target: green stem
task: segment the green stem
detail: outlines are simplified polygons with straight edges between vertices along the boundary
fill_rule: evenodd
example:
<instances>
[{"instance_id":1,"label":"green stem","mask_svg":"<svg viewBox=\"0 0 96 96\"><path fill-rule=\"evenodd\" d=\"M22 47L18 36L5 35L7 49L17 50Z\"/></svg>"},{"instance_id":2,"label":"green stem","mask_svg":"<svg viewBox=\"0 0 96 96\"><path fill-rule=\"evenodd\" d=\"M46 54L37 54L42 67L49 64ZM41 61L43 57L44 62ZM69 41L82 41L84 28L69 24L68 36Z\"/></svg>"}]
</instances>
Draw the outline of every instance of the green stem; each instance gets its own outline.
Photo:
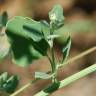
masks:
<instances>
[{"instance_id":1,"label":"green stem","mask_svg":"<svg viewBox=\"0 0 96 96\"><path fill-rule=\"evenodd\" d=\"M51 65L52 69L52 73L55 74L52 79L53 84L55 82L57 82L57 77L56 79L57 75L57 65L55 61L55 57L54 46L54 39L52 38L51 37L52 45L50 48L51 52L51 62L52 60ZM50 22L50 35L53 35L54 29L52 25L53 22Z\"/></svg>"},{"instance_id":2,"label":"green stem","mask_svg":"<svg viewBox=\"0 0 96 96\"><path fill-rule=\"evenodd\" d=\"M80 58L84 57L85 55L88 55L90 53L94 51L96 51L96 47L94 47L87 50L88 50L70 59L63 64L62 64L62 66L60 65L58 67L63 67L65 65L75 61L76 60L80 59ZM32 85L33 82L36 82L37 81L37 79L30 82L28 83L21 88L12 94L12 95L9 96L15 96L25 90L25 89ZM70 80L68 78L70 78L69 76L67 79L65 79L65 81L64 80L62 80L60 86L63 86L61 84L63 84L63 83L65 84L68 84L63 82L67 82L68 79L68 82L70 82ZM45 95L43 95L43 96L48 96L46 95L47 93L44 92L44 91L42 91L35 96L42 96L42 95L38 95L38 94L45 94ZM95 71L95 68L93 68L93 71ZM93 67L96 66L96 65L92 65ZM89 71L91 73L90 71L92 71L92 70ZM90 67L91 69L92 67ZM86 76L87 74L85 74ZM85 69L85 70L87 70ZM80 74L80 72L79 73ZM77 73L76 73L77 74ZM72 77L73 78L73 77ZM65 85L64 85L65 86ZM61 88L61 87L60 87ZM49 93L48 93L49 94Z\"/></svg>"},{"instance_id":3,"label":"green stem","mask_svg":"<svg viewBox=\"0 0 96 96\"><path fill-rule=\"evenodd\" d=\"M54 50L53 46L51 50L52 56L52 65L51 63L52 68L52 72L54 75L52 79L53 84L54 83L57 82L57 77L56 79L57 75L57 65L55 61L55 56L54 53L55 55Z\"/></svg>"},{"instance_id":4,"label":"green stem","mask_svg":"<svg viewBox=\"0 0 96 96\"><path fill-rule=\"evenodd\" d=\"M56 69L56 66L54 53L54 48L51 49L52 57L52 72L54 73Z\"/></svg>"},{"instance_id":5,"label":"green stem","mask_svg":"<svg viewBox=\"0 0 96 96\"><path fill-rule=\"evenodd\" d=\"M73 82L74 82L79 79L86 76L87 75L95 71L96 71L96 62L95 64L77 73L61 81L60 80L60 84L58 88L58 89L66 86L72 83ZM52 93L48 92L50 93L46 92L44 91L46 90L43 90L34 95L35 96L47 96ZM52 92L56 91L57 90L53 90ZM47 88L47 89L48 90L50 87ZM50 90L51 90L51 89L50 88Z\"/></svg>"},{"instance_id":6,"label":"green stem","mask_svg":"<svg viewBox=\"0 0 96 96\"><path fill-rule=\"evenodd\" d=\"M96 51L96 47L92 47L94 48L91 48L87 50L76 56L70 59L62 64L58 65L59 68L61 68L68 64L73 62L89 54L93 52L94 51Z\"/></svg>"}]
</instances>

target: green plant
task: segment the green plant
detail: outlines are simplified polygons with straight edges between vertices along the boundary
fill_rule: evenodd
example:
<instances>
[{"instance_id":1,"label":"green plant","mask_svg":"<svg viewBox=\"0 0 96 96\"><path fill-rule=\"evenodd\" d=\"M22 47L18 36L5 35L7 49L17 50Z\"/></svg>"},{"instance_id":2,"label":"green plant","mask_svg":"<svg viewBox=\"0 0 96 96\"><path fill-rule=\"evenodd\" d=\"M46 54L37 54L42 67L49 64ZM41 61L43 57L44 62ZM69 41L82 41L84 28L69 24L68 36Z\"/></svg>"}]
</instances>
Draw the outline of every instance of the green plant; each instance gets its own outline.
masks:
<instances>
[{"instance_id":1,"label":"green plant","mask_svg":"<svg viewBox=\"0 0 96 96\"><path fill-rule=\"evenodd\" d=\"M50 72L45 73L43 72L35 72L35 80L30 81L30 82L9 96L15 96L25 89L27 88L38 80L47 79L51 79L53 83L46 88L38 93L37 93L33 96L47 96L51 94L53 92L79 79L85 76L94 71L96 71L96 64L93 65L71 76L63 80L59 81L57 78L58 73L58 69L61 68L67 64L76 60L96 50L96 47L90 49L71 59L67 60L68 55L69 55L71 44L71 39L70 34L68 37L64 45L64 48L62 48L62 52L63 56L61 59L60 57L58 62L55 55L54 44L54 40L61 37L57 32L58 29L64 26L64 22L63 9L60 5L55 5L53 9L49 12L49 24L48 22L44 20L38 21L33 20L27 17L23 17L19 16L15 17L7 23L6 28L6 34L11 47L12 61L16 64L20 66L27 66L33 62L33 61L38 59L44 56L46 56L50 62L51 66L51 68ZM48 50L49 48L50 52L51 55L48 54Z\"/></svg>"},{"instance_id":2,"label":"green plant","mask_svg":"<svg viewBox=\"0 0 96 96\"><path fill-rule=\"evenodd\" d=\"M19 79L17 75L11 76L10 78L9 75L7 72L5 72L0 75L0 93L1 91L4 92L2 93L3 94L3 93L6 93L6 94L12 94L15 90L18 84ZM1 93L0 94L1 94ZM1 95L0 96L1 96Z\"/></svg>"},{"instance_id":3,"label":"green plant","mask_svg":"<svg viewBox=\"0 0 96 96\"><path fill-rule=\"evenodd\" d=\"M18 76L13 76L9 77L7 72L4 72L4 73L0 75L0 89L4 90L8 93L13 93L15 89L18 84Z\"/></svg>"}]
</instances>

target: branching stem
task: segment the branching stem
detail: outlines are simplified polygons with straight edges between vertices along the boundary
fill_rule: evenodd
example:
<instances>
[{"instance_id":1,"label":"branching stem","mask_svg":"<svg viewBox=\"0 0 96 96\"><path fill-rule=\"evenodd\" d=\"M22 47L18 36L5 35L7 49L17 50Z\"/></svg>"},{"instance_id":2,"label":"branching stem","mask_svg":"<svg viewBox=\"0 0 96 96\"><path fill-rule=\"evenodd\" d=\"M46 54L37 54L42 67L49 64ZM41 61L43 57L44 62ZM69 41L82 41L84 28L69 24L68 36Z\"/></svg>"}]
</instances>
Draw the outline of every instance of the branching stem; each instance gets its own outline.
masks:
<instances>
[{"instance_id":1,"label":"branching stem","mask_svg":"<svg viewBox=\"0 0 96 96\"><path fill-rule=\"evenodd\" d=\"M60 80L60 84L59 88L61 88L67 85L68 85L73 82L87 75L92 72L96 71L96 64L95 64L91 66L73 75L72 76L65 79L61 81ZM96 51L96 47L92 47L94 48L91 48L84 52L70 59L63 64L58 66L60 68L70 63L74 62L74 61L79 59L85 56L86 55L90 54L91 52ZM30 86L39 79L36 79L28 83L15 92L11 95L9 96L15 96L22 92L23 91ZM42 96L42 95L39 94L43 94L43 96L46 96L48 95L45 95L50 93L45 93L44 90L40 92L35 95L36 96Z\"/></svg>"}]
</instances>

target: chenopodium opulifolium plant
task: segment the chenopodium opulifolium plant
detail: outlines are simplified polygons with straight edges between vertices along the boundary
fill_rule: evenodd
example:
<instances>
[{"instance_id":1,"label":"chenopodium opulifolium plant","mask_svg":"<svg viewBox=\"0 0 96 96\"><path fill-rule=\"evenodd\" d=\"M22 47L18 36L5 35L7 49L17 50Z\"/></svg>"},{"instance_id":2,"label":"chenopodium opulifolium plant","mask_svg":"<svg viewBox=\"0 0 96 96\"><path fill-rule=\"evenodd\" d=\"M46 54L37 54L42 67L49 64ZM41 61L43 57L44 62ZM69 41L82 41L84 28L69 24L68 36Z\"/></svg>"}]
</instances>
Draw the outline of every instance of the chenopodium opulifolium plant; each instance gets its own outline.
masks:
<instances>
[{"instance_id":1,"label":"chenopodium opulifolium plant","mask_svg":"<svg viewBox=\"0 0 96 96\"><path fill-rule=\"evenodd\" d=\"M19 82L19 77L17 75L9 76L10 75L6 72L5 72L1 74L0 77L0 95L1 93L2 91L2 95L1 94L0 96L5 96L7 95L3 95L3 94L7 93L5 94L12 94L15 90L16 89Z\"/></svg>"},{"instance_id":2,"label":"chenopodium opulifolium plant","mask_svg":"<svg viewBox=\"0 0 96 96\"><path fill-rule=\"evenodd\" d=\"M27 17L15 16L17 17L15 17L7 23L6 29L6 33L10 44L11 46L12 58L13 56L12 61L16 64L22 66L27 66L32 63L32 61L36 60L42 57L43 56L47 56L50 62L52 69L52 73L51 75L44 73L40 72L36 72L35 75L36 78L40 78L47 79L55 76L53 75L56 74L57 67L58 65L55 57L54 46L54 39L55 39L61 36L55 31L63 26L64 26L64 22L63 9L61 5L57 4L58 5L55 5L53 9L49 12L49 21L51 22L48 22L44 20L36 21ZM65 43L65 45L63 49L62 50L63 57L61 61L61 58L59 63L63 63L68 56L69 54L71 44L71 40L70 36L69 36ZM48 49L50 49L51 55L52 56L48 56Z\"/></svg>"},{"instance_id":3,"label":"chenopodium opulifolium plant","mask_svg":"<svg viewBox=\"0 0 96 96\"><path fill-rule=\"evenodd\" d=\"M57 5L52 9L53 10L49 12L49 16L50 22L49 24L48 22L44 20L36 21L27 17L15 16L17 17L15 17L7 23L6 30L7 28L6 32L8 39L11 45L12 54L13 58L13 62L16 64L20 65L21 66L26 66L32 63L32 61L38 59L43 56L47 56L47 52L48 48L52 49L53 45L53 43L54 39L60 37L57 33L56 35L56 29L57 29L63 26L64 24L63 8L59 5ZM64 54L68 53L69 52L64 52ZM70 39L67 40L71 41ZM70 46L69 44L68 49ZM67 47L65 50L66 51Z\"/></svg>"},{"instance_id":4,"label":"chenopodium opulifolium plant","mask_svg":"<svg viewBox=\"0 0 96 96\"><path fill-rule=\"evenodd\" d=\"M92 66L85 69L63 80L59 81L57 78L58 69L65 65L65 64L74 61L72 60L76 60L87 54L96 50L96 47L91 49L84 53L83 53L76 57L66 62L64 61L66 61L70 51L71 43L71 39L69 35L64 45L64 48L62 48L62 58L59 58L58 62L55 55L54 42L54 40L61 37L58 33L57 31L64 26L64 22L63 9L61 5L58 4L53 7L53 8L49 13L49 22L48 22L44 20L36 21L27 17L16 16L11 20L9 20L6 26L6 34L11 47L12 60L13 62L14 63L20 66L27 66L31 64L32 64L33 61L38 59L44 56L46 56L50 62L51 66L51 68L50 72L45 73L43 72L35 72L35 80L34 80L30 82L19 90L14 93L11 95L9 96L15 96L36 81L40 79L50 79L52 80L52 84L43 90L42 90L35 95L33 96L47 96L56 90L65 86L87 75L92 72L96 71L96 64L92 65ZM48 50L49 48L50 52L51 55L48 54Z\"/></svg>"}]
</instances>

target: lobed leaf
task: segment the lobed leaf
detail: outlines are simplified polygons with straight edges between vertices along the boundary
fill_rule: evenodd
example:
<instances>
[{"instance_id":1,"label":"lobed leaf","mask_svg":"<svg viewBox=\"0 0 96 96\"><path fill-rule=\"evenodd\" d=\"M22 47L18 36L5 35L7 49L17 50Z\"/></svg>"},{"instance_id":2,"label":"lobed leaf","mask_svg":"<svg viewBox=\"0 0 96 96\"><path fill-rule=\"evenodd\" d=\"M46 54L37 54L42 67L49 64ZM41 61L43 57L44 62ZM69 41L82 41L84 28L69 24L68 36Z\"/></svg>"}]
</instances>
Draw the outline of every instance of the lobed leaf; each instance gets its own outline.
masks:
<instances>
[{"instance_id":1,"label":"lobed leaf","mask_svg":"<svg viewBox=\"0 0 96 96\"><path fill-rule=\"evenodd\" d=\"M31 19L22 17L15 17L14 19L8 22L7 27L6 33L9 41L10 42L13 56L13 61L14 63L19 65L22 66L27 66L33 62L33 60L39 59L40 57L45 56L47 52L48 44L44 38L44 34L42 32L42 24L39 22L37 22Z\"/></svg>"}]
</instances>

